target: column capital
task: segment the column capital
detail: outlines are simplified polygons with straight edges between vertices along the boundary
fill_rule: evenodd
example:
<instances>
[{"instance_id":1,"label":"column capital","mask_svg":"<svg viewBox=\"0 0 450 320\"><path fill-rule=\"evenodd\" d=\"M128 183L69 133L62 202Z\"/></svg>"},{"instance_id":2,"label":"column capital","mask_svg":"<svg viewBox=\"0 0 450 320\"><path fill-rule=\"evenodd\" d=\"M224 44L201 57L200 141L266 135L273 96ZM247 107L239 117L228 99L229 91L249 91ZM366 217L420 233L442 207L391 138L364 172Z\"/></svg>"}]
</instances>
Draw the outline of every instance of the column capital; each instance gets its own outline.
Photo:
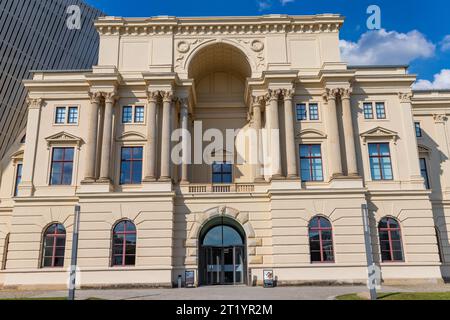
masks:
<instances>
[{"instance_id":1,"label":"column capital","mask_svg":"<svg viewBox=\"0 0 450 320\"><path fill-rule=\"evenodd\" d=\"M445 123L448 119L447 115L445 114L433 114L433 118L436 124L437 123Z\"/></svg>"},{"instance_id":2,"label":"column capital","mask_svg":"<svg viewBox=\"0 0 450 320\"><path fill-rule=\"evenodd\" d=\"M340 92L339 93L340 89L336 88L326 88L323 94L322 95L323 99L327 102L330 100L336 100L337 96Z\"/></svg>"},{"instance_id":3,"label":"column capital","mask_svg":"<svg viewBox=\"0 0 450 320\"><path fill-rule=\"evenodd\" d=\"M349 88L341 88L339 89L339 93L341 97L341 99L350 99L351 97L351 95L353 90L350 86Z\"/></svg>"},{"instance_id":4,"label":"column capital","mask_svg":"<svg viewBox=\"0 0 450 320\"><path fill-rule=\"evenodd\" d=\"M44 102L44 100L40 98L27 98L26 101L27 104L29 109L40 109L42 106Z\"/></svg>"},{"instance_id":5,"label":"column capital","mask_svg":"<svg viewBox=\"0 0 450 320\"><path fill-rule=\"evenodd\" d=\"M163 102L173 102L174 97L173 92L174 91L161 91L161 95L163 100Z\"/></svg>"},{"instance_id":6,"label":"column capital","mask_svg":"<svg viewBox=\"0 0 450 320\"><path fill-rule=\"evenodd\" d=\"M109 103L114 104L119 98L119 97L116 92L106 92L102 93L102 95L104 98L106 103Z\"/></svg>"},{"instance_id":7,"label":"column capital","mask_svg":"<svg viewBox=\"0 0 450 320\"><path fill-rule=\"evenodd\" d=\"M269 89L265 99L269 101L274 101L274 100L278 101L281 94L282 93L280 89L276 89L276 90Z\"/></svg>"},{"instance_id":8,"label":"column capital","mask_svg":"<svg viewBox=\"0 0 450 320\"><path fill-rule=\"evenodd\" d=\"M292 100L295 94L295 89L283 89L283 92L284 100Z\"/></svg>"},{"instance_id":9,"label":"column capital","mask_svg":"<svg viewBox=\"0 0 450 320\"><path fill-rule=\"evenodd\" d=\"M91 101L92 105L94 103L99 104L102 96L102 93L100 92L89 92L90 103Z\"/></svg>"},{"instance_id":10,"label":"column capital","mask_svg":"<svg viewBox=\"0 0 450 320\"><path fill-rule=\"evenodd\" d=\"M264 102L266 97L264 95L260 95L258 96L252 96L252 106L255 107L260 107L262 106Z\"/></svg>"},{"instance_id":11,"label":"column capital","mask_svg":"<svg viewBox=\"0 0 450 320\"><path fill-rule=\"evenodd\" d=\"M158 100L161 96L160 91L147 91L146 93L148 102L158 103L157 102Z\"/></svg>"},{"instance_id":12,"label":"column capital","mask_svg":"<svg viewBox=\"0 0 450 320\"><path fill-rule=\"evenodd\" d=\"M402 103L410 103L411 101L411 99L413 95L411 92L399 92L398 95L401 102Z\"/></svg>"}]
</instances>

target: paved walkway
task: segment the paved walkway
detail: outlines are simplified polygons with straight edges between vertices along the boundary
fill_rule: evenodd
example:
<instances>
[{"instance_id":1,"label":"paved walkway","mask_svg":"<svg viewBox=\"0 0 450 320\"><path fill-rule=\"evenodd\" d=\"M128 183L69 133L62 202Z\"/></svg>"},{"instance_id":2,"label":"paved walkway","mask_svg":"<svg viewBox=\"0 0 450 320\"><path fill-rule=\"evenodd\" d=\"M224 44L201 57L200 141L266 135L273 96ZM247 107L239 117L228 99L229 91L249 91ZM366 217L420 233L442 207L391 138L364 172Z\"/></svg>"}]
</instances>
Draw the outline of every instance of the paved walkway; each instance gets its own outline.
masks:
<instances>
[{"instance_id":1,"label":"paved walkway","mask_svg":"<svg viewBox=\"0 0 450 320\"><path fill-rule=\"evenodd\" d=\"M342 286L318 287L314 286L294 287L284 287L270 288L239 286L218 286L214 287L204 287L189 289L116 289L94 290L77 290L77 299L97 298L111 300L287 300L323 300L332 299L338 295L353 293L366 292L368 288L361 286ZM30 298L63 297L67 296L67 291L14 291L0 290L0 299L13 298ZM383 287L381 291L386 292L396 292L415 291L419 292L430 291L450 291L450 285L422 285L424 286Z\"/></svg>"}]
</instances>

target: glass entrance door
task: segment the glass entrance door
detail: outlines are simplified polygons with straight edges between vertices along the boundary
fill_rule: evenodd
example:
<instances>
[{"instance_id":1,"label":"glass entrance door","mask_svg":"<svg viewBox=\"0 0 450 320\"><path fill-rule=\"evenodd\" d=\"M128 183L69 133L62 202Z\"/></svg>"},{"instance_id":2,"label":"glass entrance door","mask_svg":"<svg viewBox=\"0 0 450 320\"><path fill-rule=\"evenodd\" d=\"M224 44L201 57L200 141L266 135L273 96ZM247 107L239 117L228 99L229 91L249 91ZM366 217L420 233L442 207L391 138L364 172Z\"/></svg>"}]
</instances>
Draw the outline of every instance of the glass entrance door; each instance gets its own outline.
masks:
<instances>
[{"instance_id":1,"label":"glass entrance door","mask_svg":"<svg viewBox=\"0 0 450 320\"><path fill-rule=\"evenodd\" d=\"M236 284L243 284L245 279L244 272L244 247L226 247L222 248L210 247L204 247L203 250L206 257L206 285Z\"/></svg>"},{"instance_id":2,"label":"glass entrance door","mask_svg":"<svg viewBox=\"0 0 450 320\"><path fill-rule=\"evenodd\" d=\"M200 283L205 285L244 284L246 279L246 257L244 237L233 227L228 225L220 224L207 229L201 239L199 262L199 269Z\"/></svg>"}]
</instances>

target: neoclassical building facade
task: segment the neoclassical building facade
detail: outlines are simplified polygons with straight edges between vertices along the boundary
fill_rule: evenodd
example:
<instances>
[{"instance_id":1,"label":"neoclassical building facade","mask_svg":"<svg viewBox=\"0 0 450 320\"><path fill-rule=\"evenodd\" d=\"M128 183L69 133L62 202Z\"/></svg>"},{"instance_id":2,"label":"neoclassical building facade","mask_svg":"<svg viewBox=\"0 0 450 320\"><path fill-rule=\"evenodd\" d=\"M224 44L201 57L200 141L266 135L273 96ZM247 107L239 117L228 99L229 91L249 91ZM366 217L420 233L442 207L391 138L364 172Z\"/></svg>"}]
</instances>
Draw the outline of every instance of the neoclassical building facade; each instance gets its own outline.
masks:
<instances>
[{"instance_id":1,"label":"neoclassical building facade","mask_svg":"<svg viewBox=\"0 0 450 320\"><path fill-rule=\"evenodd\" d=\"M125 286L171 286L188 271L193 271L195 285L236 284L261 285L264 271L271 270L279 286L312 283L366 283L368 254L379 268L383 282L440 282L450 277L449 223L450 219L450 132L447 116L450 112L450 92L413 92L412 85L416 79L404 66L348 66L339 55L339 31L344 21L340 15L307 16L270 15L257 17L178 18L161 16L146 19L109 17L98 18L96 26L100 35L99 63L90 70L50 72L35 70L33 79L25 82L28 93L28 128L1 161L0 214L0 287L63 287L68 283L75 205L81 207L78 251L79 285L83 287ZM265 129L279 133L274 138L253 140L237 153L233 144L211 149L211 130L226 136L227 129L253 132ZM181 140L181 155L191 154L192 161L173 162L173 153ZM264 154L262 164L249 161L250 153ZM364 216L369 218L370 244L365 240ZM265 160L280 164L267 171ZM172 133L177 129L184 129L175 142ZM192 140L202 140L199 153Z\"/></svg>"}]
</instances>

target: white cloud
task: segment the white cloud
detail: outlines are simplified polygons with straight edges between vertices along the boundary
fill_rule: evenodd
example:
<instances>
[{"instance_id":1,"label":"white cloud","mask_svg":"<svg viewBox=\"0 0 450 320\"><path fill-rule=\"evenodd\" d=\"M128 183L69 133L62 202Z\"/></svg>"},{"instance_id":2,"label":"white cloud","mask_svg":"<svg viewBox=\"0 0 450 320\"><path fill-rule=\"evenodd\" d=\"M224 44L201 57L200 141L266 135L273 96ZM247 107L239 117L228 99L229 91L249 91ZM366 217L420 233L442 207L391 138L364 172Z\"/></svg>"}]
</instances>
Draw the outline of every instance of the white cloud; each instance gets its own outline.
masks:
<instances>
[{"instance_id":1,"label":"white cloud","mask_svg":"<svg viewBox=\"0 0 450 320\"><path fill-rule=\"evenodd\" d=\"M446 35L448 36L445 36L443 40L440 42L441 48L442 51L447 52L445 51L450 51L450 35Z\"/></svg>"},{"instance_id":2,"label":"white cloud","mask_svg":"<svg viewBox=\"0 0 450 320\"><path fill-rule=\"evenodd\" d=\"M294 0L280 0L280 1L283 6L287 4L296 1Z\"/></svg>"},{"instance_id":3,"label":"white cloud","mask_svg":"<svg viewBox=\"0 0 450 320\"><path fill-rule=\"evenodd\" d=\"M400 64L408 64L412 61L418 58L428 58L434 55L436 47L432 42L428 41L423 34L416 30L411 31L405 34L394 31L388 31L381 29L382 30L370 31L362 34L358 42L353 42L344 40L340 40L340 47L343 60L347 62L351 65L377 65Z\"/></svg>"},{"instance_id":4,"label":"white cloud","mask_svg":"<svg viewBox=\"0 0 450 320\"><path fill-rule=\"evenodd\" d=\"M258 7L259 11L262 11L267 9L271 7L272 5L271 1L269 0L258 0L257 3L258 3Z\"/></svg>"},{"instance_id":5,"label":"white cloud","mask_svg":"<svg viewBox=\"0 0 450 320\"><path fill-rule=\"evenodd\" d=\"M450 69L444 69L439 73L434 75L434 81L432 82L428 80L419 80L414 84L413 89L418 90L429 90L450 89Z\"/></svg>"}]
</instances>

